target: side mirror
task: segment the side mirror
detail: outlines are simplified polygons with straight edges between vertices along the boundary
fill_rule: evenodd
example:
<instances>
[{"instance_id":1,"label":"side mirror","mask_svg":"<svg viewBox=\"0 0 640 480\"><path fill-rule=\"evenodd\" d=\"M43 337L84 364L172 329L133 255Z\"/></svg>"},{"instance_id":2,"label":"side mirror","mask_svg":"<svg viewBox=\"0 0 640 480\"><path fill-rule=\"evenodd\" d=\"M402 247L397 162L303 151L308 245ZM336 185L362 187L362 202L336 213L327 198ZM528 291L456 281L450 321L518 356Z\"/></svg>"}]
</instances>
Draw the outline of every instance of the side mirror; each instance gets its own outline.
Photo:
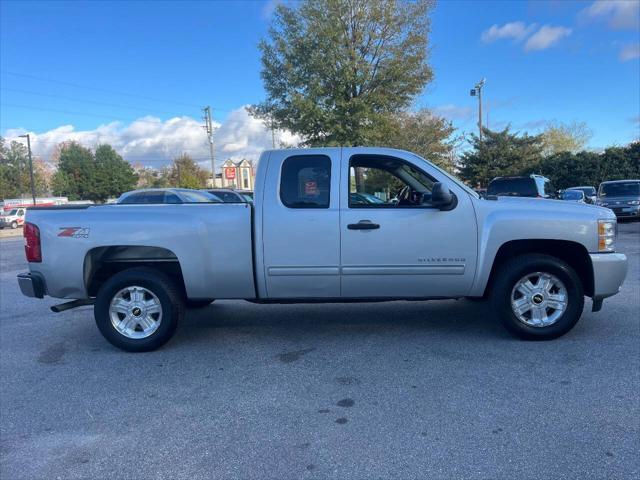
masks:
<instances>
[{"instance_id":1,"label":"side mirror","mask_svg":"<svg viewBox=\"0 0 640 480\"><path fill-rule=\"evenodd\" d=\"M430 203L441 210L450 210L454 207L457 202L455 196L451 192L446 186L439 182L435 182L432 187L431 198Z\"/></svg>"}]
</instances>

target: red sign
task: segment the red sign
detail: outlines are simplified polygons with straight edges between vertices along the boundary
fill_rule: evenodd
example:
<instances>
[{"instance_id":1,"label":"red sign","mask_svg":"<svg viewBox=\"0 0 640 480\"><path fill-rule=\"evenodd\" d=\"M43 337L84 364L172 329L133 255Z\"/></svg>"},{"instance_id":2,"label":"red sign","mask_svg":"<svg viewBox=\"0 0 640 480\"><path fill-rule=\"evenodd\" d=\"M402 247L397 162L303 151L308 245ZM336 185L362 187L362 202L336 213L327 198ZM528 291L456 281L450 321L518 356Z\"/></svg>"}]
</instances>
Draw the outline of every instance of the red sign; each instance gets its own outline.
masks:
<instances>
[{"instance_id":1,"label":"red sign","mask_svg":"<svg viewBox=\"0 0 640 480\"><path fill-rule=\"evenodd\" d=\"M235 179L236 177L236 172L235 168L225 168L225 178L231 180Z\"/></svg>"},{"instance_id":2,"label":"red sign","mask_svg":"<svg viewBox=\"0 0 640 480\"><path fill-rule=\"evenodd\" d=\"M319 192L317 184L315 181L309 181L305 182L305 195L308 196L318 196Z\"/></svg>"}]
</instances>

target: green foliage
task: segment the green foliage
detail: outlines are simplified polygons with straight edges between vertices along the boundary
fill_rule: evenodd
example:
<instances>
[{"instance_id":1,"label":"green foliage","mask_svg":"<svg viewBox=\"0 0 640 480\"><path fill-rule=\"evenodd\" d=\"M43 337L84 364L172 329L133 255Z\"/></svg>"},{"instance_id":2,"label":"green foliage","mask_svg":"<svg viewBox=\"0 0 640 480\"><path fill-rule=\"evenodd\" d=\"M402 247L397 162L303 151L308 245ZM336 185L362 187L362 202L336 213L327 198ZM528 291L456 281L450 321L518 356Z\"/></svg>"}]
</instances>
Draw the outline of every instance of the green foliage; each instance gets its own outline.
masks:
<instances>
[{"instance_id":1,"label":"green foliage","mask_svg":"<svg viewBox=\"0 0 640 480\"><path fill-rule=\"evenodd\" d=\"M208 173L203 169L187 154L182 154L173 161L169 175L169 181L170 185L182 188L188 188L197 189L206 187L206 181L208 177Z\"/></svg>"},{"instance_id":2,"label":"green foliage","mask_svg":"<svg viewBox=\"0 0 640 480\"><path fill-rule=\"evenodd\" d=\"M385 134L394 124L394 116L406 109L432 78L432 71L426 62L428 53L429 13L434 3L430 0L405 1L389 0L385 2L353 0L307 0L292 7L281 4L277 7L268 40L263 40L259 46L262 53L262 76L267 94L266 101L249 109L252 113L278 128L284 128L301 135L309 146L332 145L360 145L375 144L385 140Z\"/></svg>"},{"instance_id":3,"label":"green foliage","mask_svg":"<svg viewBox=\"0 0 640 480\"><path fill-rule=\"evenodd\" d=\"M95 197L102 201L104 201L109 198L117 197L124 192L135 188L137 181L137 177L128 161L126 161L109 145L99 145L94 155L96 167L95 176Z\"/></svg>"},{"instance_id":4,"label":"green foliage","mask_svg":"<svg viewBox=\"0 0 640 480\"><path fill-rule=\"evenodd\" d=\"M115 197L126 191L134 188L137 178L130 165L109 145L98 145L95 155L88 149L76 143L72 142L61 149L59 158L58 169L53 179L53 194L66 196L71 200L90 200L98 202L104 202L110 197Z\"/></svg>"},{"instance_id":5,"label":"green foliage","mask_svg":"<svg viewBox=\"0 0 640 480\"><path fill-rule=\"evenodd\" d=\"M454 168L453 156L456 143L459 139L454 136L455 129L451 123L445 119L434 115L428 110L422 109L414 113L402 113L397 115L391 127L386 132L385 137L379 145L406 150L417 154L444 169L453 172Z\"/></svg>"},{"instance_id":6,"label":"green foliage","mask_svg":"<svg viewBox=\"0 0 640 480\"><path fill-rule=\"evenodd\" d=\"M28 151L26 145L20 142L12 141L8 145L4 138L0 137L0 199L10 198L27 197L31 197ZM47 177L48 173L42 161L35 158L33 160L36 195L44 195L48 193L48 182Z\"/></svg>"},{"instance_id":7,"label":"green foliage","mask_svg":"<svg viewBox=\"0 0 640 480\"><path fill-rule=\"evenodd\" d=\"M593 134L585 122L574 122L567 124L557 122L553 122L548 124L542 134L543 154L548 156L563 152L568 152L575 153L584 148Z\"/></svg>"},{"instance_id":8,"label":"green foliage","mask_svg":"<svg viewBox=\"0 0 640 480\"><path fill-rule=\"evenodd\" d=\"M609 147L602 153L583 151L576 154L565 152L550 156L543 159L535 166L535 172L549 177L557 188L563 189L568 187L584 185L597 187L603 181L609 180L630 179L640 178L640 142L636 141L625 147ZM532 172L526 170L527 174Z\"/></svg>"},{"instance_id":9,"label":"green foliage","mask_svg":"<svg viewBox=\"0 0 640 480\"><path fill-rule=\"evenodd\" d=\"M483 128L483 137L482 142L476 134L471 134L471 141L472 149L463 153L459 161L459 171L461 178L474 187L478 185L485 187L494 178L500 176L518 175L538 164L542 157L542 142L540 136L520 135L511 132L507 126L504 130L498 132Z\"/></svg>"}]
</instances>

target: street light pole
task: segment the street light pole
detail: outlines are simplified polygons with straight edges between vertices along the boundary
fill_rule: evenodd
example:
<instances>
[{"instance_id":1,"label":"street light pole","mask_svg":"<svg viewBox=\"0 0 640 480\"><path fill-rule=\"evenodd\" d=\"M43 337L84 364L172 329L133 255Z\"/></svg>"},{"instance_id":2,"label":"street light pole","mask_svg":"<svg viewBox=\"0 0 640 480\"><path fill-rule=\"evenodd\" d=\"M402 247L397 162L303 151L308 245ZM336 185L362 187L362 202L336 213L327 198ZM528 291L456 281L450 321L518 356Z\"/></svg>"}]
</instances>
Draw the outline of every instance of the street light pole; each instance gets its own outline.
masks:
<instances>
[{"instance_id":1,"label":"street light pole","mask_svg":"<svg viewBox=\"0 0 640 480\"><path fill-rule=\"evenodd\" d=\"M470 95L473 96L478 96L478 118L479 138L481 142L482 140L482 90L487 79L484 78L478 82L472 90L471 88Z\"/></svg>"},{"instance_id":2,"label":"street light pole","mask_svg":"<svg viewBox=\"0 0 640 480\"><path fill-rule=\"evenodd\" d=\"M27 139L28 153L29 161L30 177L31 189L33 205L36 206L36 200L35 187L32 155L30 143L30 137L29 133L24 135L19 136Z\"/></svg>"}]
</instances>

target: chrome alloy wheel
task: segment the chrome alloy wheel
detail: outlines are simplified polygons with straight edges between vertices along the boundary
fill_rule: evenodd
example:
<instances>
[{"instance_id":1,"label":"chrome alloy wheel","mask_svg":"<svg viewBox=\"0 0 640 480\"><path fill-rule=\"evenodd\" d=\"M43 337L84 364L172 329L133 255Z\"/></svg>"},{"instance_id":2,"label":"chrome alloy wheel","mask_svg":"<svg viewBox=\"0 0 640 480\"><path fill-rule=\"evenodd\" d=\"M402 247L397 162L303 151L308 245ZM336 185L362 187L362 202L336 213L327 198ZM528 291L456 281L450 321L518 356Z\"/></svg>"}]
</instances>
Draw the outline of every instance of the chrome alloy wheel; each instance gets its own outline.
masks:
<instances>
[{"instance_id":1,"label":"chrome alloy wheel","mask_svg":"<svg viewBox=\"0 0 640 480\"><path fill-rule=\"evenodd\" d=\"M512 290L511 297L511 308L516 317L522 322L529 326L536 327L546 327L555 324L566 310L568 305L568 295L564 283L554 275L544 272L536 272L525 275L517 282Z\"/></svg>"},{"instance_id":2,"label":"chrome alloy wheel","mask_svg":"<svg viewBox=\"0 0 640 480\"><path fill-rule=\"evenodd\" d=\"M138 286L129 286L117 292L111 300L109 308L109 314L112 325L116 331L128 338L135 339L142 339L148 337L154 333L160 325L162 318L162 307L160 301L156 295L146 288Z\"/></svg>"}]
</instances>

